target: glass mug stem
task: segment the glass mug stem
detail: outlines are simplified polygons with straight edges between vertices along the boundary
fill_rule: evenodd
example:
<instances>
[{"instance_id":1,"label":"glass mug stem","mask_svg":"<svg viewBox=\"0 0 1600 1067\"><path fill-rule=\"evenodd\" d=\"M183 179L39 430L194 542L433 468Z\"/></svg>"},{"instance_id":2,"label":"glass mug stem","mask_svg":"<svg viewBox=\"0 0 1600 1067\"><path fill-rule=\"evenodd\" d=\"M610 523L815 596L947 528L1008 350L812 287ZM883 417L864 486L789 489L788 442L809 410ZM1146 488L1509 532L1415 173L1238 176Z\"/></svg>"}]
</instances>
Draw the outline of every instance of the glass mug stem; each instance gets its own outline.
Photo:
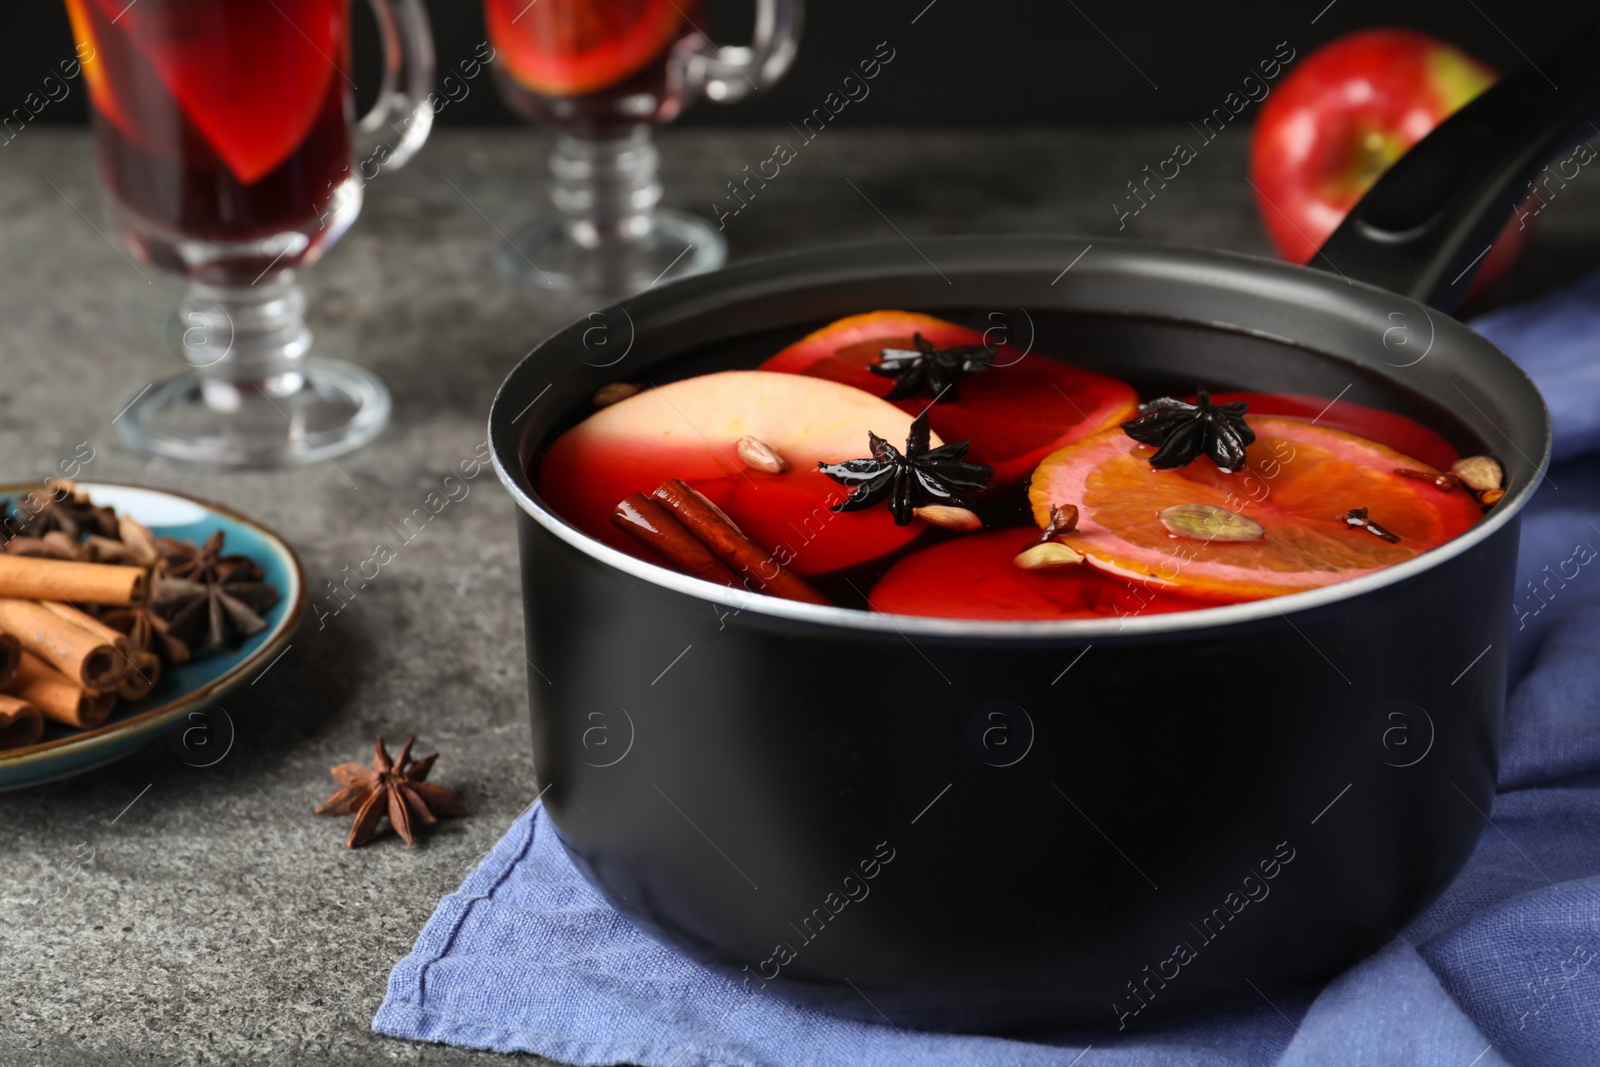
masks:
<instances>
[{"instance_id":1,"label":"glass mug stem","mask_svg":"<svg viewBox=\"0 0 1600 1067\"><path fill-rule=\"evenodd\" d=\"M698 217L656 207L662 196L658 153L652 141L650 127L641 125L617 136L560 135L549 162L553 180L550 195L558 215L517 229L499 251L498 266L509 276L534 288L618 298L669 279L714 269L726 260L726 245L720 233Z\"/></svg>"},{"instance_id":2,"label":"glass mug stem","mask_svg":"<svg viewBox=\"0 0 1600 1067\"><path fill-rule=\"evenodd\" d=\"M609 240L638 240L652 225L652 216L663 192L658 175L659 156L647 127L639 127L623 137L600 139L561 134L549 162L554 181L550 195L575 241L594 248Z\"/></svg>"},{"instance_id":3,"label":"glass mug stem","mask_svg":"<svg viewBox=\"0 0 1600 1067\"><path fill-rule=\"evenodd\" d=\"M257 467L315 460L367 443L383 428L391 402L379 380L354 365L325 359L307 360L313 336L304 321L305 297L291 270L255 286L230 286L193 282L169 325L169 341L191 370L147 387L118 419L125 437L136 447L180 460L211 465Z\"/></svg>"},{"instance_id":4,"label":"glass mug stem","mask_svg":"<svg viewBox=\"0 0 1600 1067\"><path fill-rule=\"evenodd\" d=\"M271 284L257 287L225 287L194 283L177 313L183 358L195 366L203 402L214 412L237 411L250 393L276 399L288 398L305 386L303 366L313 336L304 321L305 296L291 276L281 276Z\"/></svg>"}]
</instances>

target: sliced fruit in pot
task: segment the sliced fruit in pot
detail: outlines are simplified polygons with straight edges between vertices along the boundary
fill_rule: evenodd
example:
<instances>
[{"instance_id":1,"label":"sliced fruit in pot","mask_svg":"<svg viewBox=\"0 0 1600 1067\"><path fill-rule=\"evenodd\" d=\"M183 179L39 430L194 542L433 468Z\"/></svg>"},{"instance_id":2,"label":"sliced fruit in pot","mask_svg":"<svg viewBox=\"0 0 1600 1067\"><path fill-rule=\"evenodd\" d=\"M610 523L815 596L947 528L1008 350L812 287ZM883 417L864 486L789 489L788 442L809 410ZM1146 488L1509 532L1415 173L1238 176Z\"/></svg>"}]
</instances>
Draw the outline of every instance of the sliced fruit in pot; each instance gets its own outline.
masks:
<instances>
[{"instance_id":1,"label":"sliced fruit in pot","mask_svg":"<svg viewBox=\"0 0 1600 1067\"><path fill-rule=\"evenodd\" d=\"M648 559L633 541L610 524L616 503L635 493L648 494L667 479L682 479L725 511L748 536L797 573L811 575L826 573L873 560L904 545L926 527L920 520L900 527L885 507L843 514L829 510L850 492L817 470L818 462L837 463L867 454L869 432L896 442L906 439L913 417L886 402L837 382L757 371L730 371L696 377L652 388L604 408L558 438L540 464L538 490L552 509L591 537ZM785 473L768 473L751 466L740 456L740 441L752 438L785 461Z\"/></svg>"},{"instance_id":2,"label":"sliced fruit in pot","mask_svg":"<svg viewBox=\"0 0 1600 1067\"><path fill-rule=\"evenodd\" d=\"M1119 430L1103 432L1051 454L1034 473L1029 494L1036 522L1048 522L1050 506L1072 504L1080 508L1077 530L1059 539L1082 554L1091 567L1200 600L1249 600L1313 589L1401 563L1460 535L1482 517L1480 506L1465 491L1440 489L1429 482L1395 474L1396 469L1431 471L1422 461L1355 435L1291 417L1251 415L1247 420L1257 439L1247 449L1247 466L1227 474L1205 455L1178 469L1156 470L1147 462L1156 449L1136 442ZM1211 541L1172 534L1160 514L1178 505L1205 505L1246 516L1262 526L1262 537L1245 541ZM1345 517L1361 508L1382 530L1399 536L1394 543Z\"/></svg>"},{"instance_id":3,"label":"sliced fruit in pot","mask_svg":"<svg viewBox=\"0 0 1600 1067\"><path fill-rule=\"evenodd\" d=\"M971 440L970 460L995 467L995 486L1021 481L1044 456L1057 448L1132 417L1139 405L1136 391L1120 380L1001 344L987 369L958 376L953 390L933 406L930 415L934 431L947 441ZM983 333L924 314L900 311L879 311L843 318L789 346L763 364L761 369L822 378L847 384L884 398L895 388L896 379L868 369L882 360L883 349L914 350L917 335L937 349L985 345ZM935 389L893 402L914 415L934 400Z\"/></svg>"},{"instance_id":4,"label":"sliced fruit in pot","mask_svg":"<svg viewBox=\"0 0 1600 1067\"><path fill-rule=\"evenodd\" d=\"M1013 565L1014 558L1036 540L1035 530L1003 529L952 539L914 552L894 564L870 593L871 608L884 613L980 620L1037 620L1130 617L1214 606L1187 600L1167 592L1138 586L1085 566L1029 570Z\"/></svg>"},{"instance_id":5,"label":"sliced fruit in pot","mask_svg":"<svg viewBox=\"0 0 1600 1067\"><path fill-rule=\"evenodd\" d=\"M1445 471L1459 458L1459 453L1443 436L1403 415L1341 400L1300 394L1251 392L1212 393L1213 402L1220 404L1236 401L1246 401L1251 417L1277 415L1315 420L1317 425L1348 432L1383 445Z\"/></svg>"}]
</instances>

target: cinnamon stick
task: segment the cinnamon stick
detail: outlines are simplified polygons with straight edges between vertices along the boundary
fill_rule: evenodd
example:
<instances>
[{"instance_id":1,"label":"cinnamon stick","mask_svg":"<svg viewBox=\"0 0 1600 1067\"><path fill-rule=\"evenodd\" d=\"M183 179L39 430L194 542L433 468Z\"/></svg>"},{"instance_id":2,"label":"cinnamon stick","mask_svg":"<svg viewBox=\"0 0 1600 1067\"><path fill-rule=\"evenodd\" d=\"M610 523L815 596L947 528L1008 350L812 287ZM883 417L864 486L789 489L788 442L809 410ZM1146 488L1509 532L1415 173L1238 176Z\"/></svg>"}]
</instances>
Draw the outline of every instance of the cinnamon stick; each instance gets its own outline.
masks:
<instances>
[{"instance_id":1,"label":"cinnamon stick","mask_svg":"<svg viewBox=\"0 0 1600 1067\"><path fill-rule=\"evenodd\" d=\"M111 644L121 658L123 680L136 669L136 649L129 637L98 619L68 604L50 601L39 601L41 606L87 632Z\"/></svg>"},{"instance_id":2,"label":"cinnamon stick","mask_svg":"<svg viewBox=\"0 0 1600 1067\"><path fill-rule=\"evenodd\" d=\"M0 750L19 748L35 744L43 733L43 715L39 708L17 697L0 694Z\"/></svg>"},{"instance_id":3,"label":"cinnamon stick","mask_svg":"<svg viewBox=\"0 0 1600 1067\"><path fill-rule=\"evenodd\" d=\"M36 600L68 601L78 603L129 605L143 600L147 592L147 573L142 567L111 564L76 562L0 553L0 596Z\"/></svg>"},{"instance_id":4,"label":"cinnamon stick","mask_svg":"<svg viewBox=\"0 0 1600 1067\"><path fill-rule=\"evenodd\" d=\"M18 668L22 651L20 643L14 636L8 633L0 633L0 688L4 687L14 676Z\"/></svg>"},{"instance_id":5,"label":"cinnamon stick","mask_svg":"<svg viewBox=\"0 0 1600 1067\"><path fill-rule=\"evenodd\" d=\"M694 577L734 587L739 587L738 577L700 542L678 523L666 509L642 494L634 494L616 506L612 516L612 523L661 556L679 570Z\"/></svg>"},{"instance_id":6,"label":"cinnamon stick","mask_svg":"<svg viewBox=\"0 0 1600 1067\"><path fill-rule=\"evenodd\" d=\"M772 553L758 546L719 508L707 498L681 480L673 479L663 483L651 494L670 508L673 516L700 542L734 571L754 579L761 591L767 594L807 603L826 605L831 603L804 581L785 568Z\"/></svg>"},{"instance_id":7,"label":"cinnamon stick","mask_svg":"<svg viewBox=\"0 0 1600 1067\"><path fill-rule=\"evenodd\" d=\"M126 660L110 642L33 601L0 597L0 629L15 636L24 650L45 661L85 688L100 691L114 689L121 679L127 665Z\"/></svg>"},{"instance_id":8,"label":"cinnamon stick","mask_svg":"<svg viewBox=\"0 0 1600 1067\"><path fill-rule=\"evenodd\" d=\"M23 651L16 675L6 688L7 693L37 707L45 717L78 728L87 729L99 726L109 716L116 699L115 693L96 693L86 689L29 652Z\"/></svg>"}]
</instances>

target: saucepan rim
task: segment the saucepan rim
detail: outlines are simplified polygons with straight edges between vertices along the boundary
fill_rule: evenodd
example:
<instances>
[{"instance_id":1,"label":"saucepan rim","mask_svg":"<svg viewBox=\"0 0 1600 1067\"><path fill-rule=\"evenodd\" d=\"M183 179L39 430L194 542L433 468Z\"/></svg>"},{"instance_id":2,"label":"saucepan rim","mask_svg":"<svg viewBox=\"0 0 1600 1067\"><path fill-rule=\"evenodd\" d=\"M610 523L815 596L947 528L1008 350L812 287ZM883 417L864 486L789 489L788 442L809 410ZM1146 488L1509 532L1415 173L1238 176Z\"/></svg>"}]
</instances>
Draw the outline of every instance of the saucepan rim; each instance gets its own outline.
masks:
<instances>
[{"instance_id":1,"label":"saucepan rim","mask_svg":"<svg viewBox=\"0 0 1600 1067\"><path fill-rule=\"evenodd\" d=\"M1312 590L1253 601L1164 614L1125 618L1017 621L952 619L873 612L854 608L814 605L748 592L682 574L635 557L588 536L544 506L522 467L522 435L496 432L508 417L509 391L529 364L544 361L585 319L543 340L511 370L492 401L489 420L491 458L498 476L520 508L549 533L595 561L659 587L741 612L829 628L947 639L1020 639L1072 644L1100 640L1187 635L1285 618L1348 601L1407 581L1475 548L1515 521L1544 477L1551 458L1550 419L1536 386L1522 368L1480 335L1471 334L1481 346L1514 370L1540 404L1544 434L1535 470L1467 532L1404 563ZM1301 281L1320 272L1274 260L1211 249L1099 237L991 235L925 239L921 244L946 247L1002 245L1044 241L1068 247L1089 243L1214 260L1218 266L1275 272L1288 281ZM742 277L825 264L832 258L898 248L891 242L871 242L766 257L662 286L650 292L651 299L702 297ZM1329 282L1382 298L1459 330L1471 329L1411 299L1374 286L1328 274ZM1235 333L1270 336L1297 347L1316 350L1312 344L1230 323L1174 314L1154 317L1186 325L1216 327ZM637 295L613 306L624 311L641 299Z\"/></svg>"}]
</instances>

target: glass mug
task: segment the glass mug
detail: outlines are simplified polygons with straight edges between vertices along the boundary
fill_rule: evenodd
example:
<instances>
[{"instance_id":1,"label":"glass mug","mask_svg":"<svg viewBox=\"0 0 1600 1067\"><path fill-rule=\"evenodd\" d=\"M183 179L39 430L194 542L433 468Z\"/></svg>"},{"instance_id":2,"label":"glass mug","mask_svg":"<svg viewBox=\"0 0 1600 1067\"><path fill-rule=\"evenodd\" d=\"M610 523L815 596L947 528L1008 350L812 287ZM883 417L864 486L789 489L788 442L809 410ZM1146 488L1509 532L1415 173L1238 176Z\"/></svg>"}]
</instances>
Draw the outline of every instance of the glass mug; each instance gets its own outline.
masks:
<instances>
[{"instance_id":1,"label":"glass mug","mask_svg":"<svg viewBox=\"0 0 1600 1067\"><path fill-rule=\"evenodd\" d=\"M134 256L190 279L190 292L169 325L169 340L191 369L146 387L116 419L124 439L141 451L216 466L273 466L333 456L367 443L385 425L391 402L379 378L350 364L308 357L312 337L303 320L304 297L294 277L343 235L360 211L364 181L403 164L426 140L434 113L425 100L434 78L431 36L421 0L370 0L383 36L385 67L378 103L354 124L348 0L65 0L91 98L92 121L108 215L118 237Z\"/></svg>"},{"instance_id":2,"label":"glass mug","mask_svg":"<svg viewBox=\"0 0 1600 1067\"><path fill-rule=\"evenodd\" d=\"M716 269L726 260L726 245L718 230L696 216L655 208L662 194L649 124L668 122L701 95L728 103L771 86L785 73L796 53L803 13L802 0L756 0L756 24L751 46L717 47L701 32L701 0L484 0L498 89L508 105L527 118L557 127L560 132L550 163L554 179L552 195L559 216L516 229L499 250L496 263L506 275L533 287L603 296L624 296L660 281Z\"/></svg>"}]
</instances>

